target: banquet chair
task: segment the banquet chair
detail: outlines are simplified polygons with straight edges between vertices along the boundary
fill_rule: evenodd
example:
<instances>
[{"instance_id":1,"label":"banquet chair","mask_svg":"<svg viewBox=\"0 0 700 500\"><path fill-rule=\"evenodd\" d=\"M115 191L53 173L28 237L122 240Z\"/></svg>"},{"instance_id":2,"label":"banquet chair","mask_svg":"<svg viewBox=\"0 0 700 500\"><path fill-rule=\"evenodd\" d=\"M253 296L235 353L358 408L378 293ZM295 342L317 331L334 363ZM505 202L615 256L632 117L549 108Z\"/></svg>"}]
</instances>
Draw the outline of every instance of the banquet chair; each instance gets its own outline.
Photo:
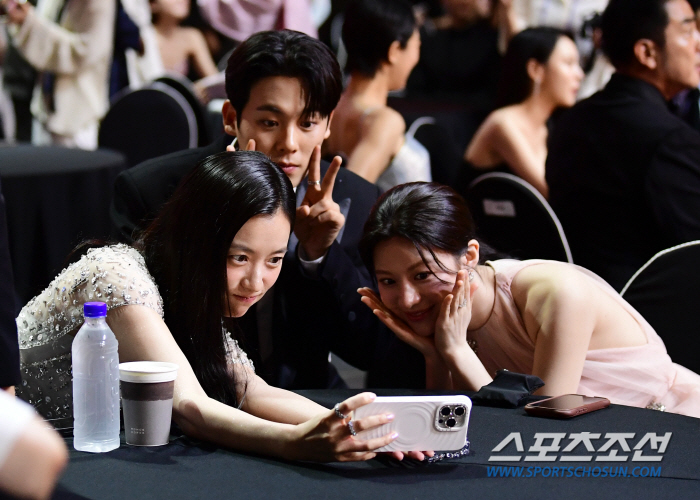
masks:
<instances>
[{"instance_id":1,"label":"banquet chair","mask_svg":"<svg viewBox=\"0 0 700 500\"><path fill-rule=\"evenodd\" d=\"M187 101L190 105L194 113L197 124L198 132L198 146L202 147L211 143L213 139L209 129L209 124L205 107L197 96L195 90L193 83L188 79L180 75L174 74L168 74L158 78L154 81L163 83L169 86L181 94Z\"/></svg>"},{"instance_id":2,"label":"banquet chair","mask_svg":"<svg viewBox=\"0 0 700 500\"><path fill-rule=\"evenodd\" d=\"M700 241L692 241L660 251L638 270L627 283L621 292L622 297L635 308L651 325L662 339L672 360L700 374L700 337L697 333L700 326L700 309L697 302L700 297Z\"/></svg>"},{"instance_id":3,"label":"banquet chair","mask_svg":"<svg viewBox=\"0 0 700 500\"><path fill-rule=\"evenodd\" d=\"M199 138L198 132L197 119L192 107L179 92L162 82L155 82L136 90L126 89L116 95L109 110L100 125L98 140L99 146L113 149L122 152L127 158L129 166L133 166L145 160L188 148L197 147Z\"/></svg>"},{"instance_id":4,"label":"banquet chair","mask_svg":"<svg viewBox=\"0 0 700 500\"><path fill-rule=\"evenodd\" d=\"M547 259L573 263L572 255L562 227L555 213L541 194L527 182L516 176L505 173L488 173L478 177L470 184L466 194L466 198L476 225L477 234L490 246L499 252L507 256L520 259Z\"/></svg>"}]
</instances>

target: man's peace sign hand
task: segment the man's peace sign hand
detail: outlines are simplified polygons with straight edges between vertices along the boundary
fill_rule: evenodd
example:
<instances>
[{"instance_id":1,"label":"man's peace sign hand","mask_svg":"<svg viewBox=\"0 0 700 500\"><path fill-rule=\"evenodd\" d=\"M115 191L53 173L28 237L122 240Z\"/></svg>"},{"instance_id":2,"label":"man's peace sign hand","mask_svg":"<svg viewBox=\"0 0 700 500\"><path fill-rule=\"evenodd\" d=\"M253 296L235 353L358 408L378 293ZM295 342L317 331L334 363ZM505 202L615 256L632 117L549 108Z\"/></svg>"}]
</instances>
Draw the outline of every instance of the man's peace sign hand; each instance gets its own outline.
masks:
<instances>
[{"instance_id":1,"label":"man's peace sign hand","mask_svg":"<svg viewBox=\"0 0 700 500\"><path fill-rule=\"evenodd\" d=\"M332 194L337 174L341 166L342 158L335 156L322 181L320 170L321 150L320 146L316 146L311 156L308 177L308 188L300 206L296 209L296 221L294 231L305 254L305 259L314 260L324 256L339 233L345 222L345 218L341 212L338 204L333 201Z\"/></svg>"}]
</instances>

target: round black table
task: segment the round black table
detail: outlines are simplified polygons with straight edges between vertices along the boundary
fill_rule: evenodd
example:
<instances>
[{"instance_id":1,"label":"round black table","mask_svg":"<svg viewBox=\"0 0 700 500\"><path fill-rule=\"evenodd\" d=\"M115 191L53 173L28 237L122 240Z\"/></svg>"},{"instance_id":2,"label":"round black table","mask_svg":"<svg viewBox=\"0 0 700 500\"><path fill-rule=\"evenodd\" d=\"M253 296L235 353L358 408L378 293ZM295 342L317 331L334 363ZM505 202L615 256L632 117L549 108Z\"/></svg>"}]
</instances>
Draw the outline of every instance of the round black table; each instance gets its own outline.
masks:
<instances>
[{"instance_id":1,"label":"round black table","mask_svg":"<svg viewBox=\"0 0 700 500\"><path fill-rule=\"evenodd\" d=\"M54 495L54 499L217 499L221 498L310 499L344 498L351 499L482 499L565 498L569 499L612 498L699 498L700 491L700 419L649 410L613 405L609 408L567 420L552 420L528 416L522 409L508 409L474 406L469 425L470 455L429 465L413 461L397 462L387 459L345 464L318 464L290 462L231 451L204 443L195 443L184 437L173 438L168 446L150 448L132 447L124 444L117 450L99 455L71 451L70 463ZM544 455L556 457L554 461L525 461L526 456L537 456L536 433L565 434L558 444L560 451ZM649 432L663 437L668 432L672 433L663 453L649 441L639 449L643 457L661 457L659 461L646 462L634 461L635 448ZM300 391L298 392L328 407L358 391ZM592 453L582 443L569 453L563 451L571 441L571 436L591 432ZM519 433L524 451L518 452L516 442L512 441L499 452L492 451L511 433ZM622 434L629 451L619 442L601 452L611 434ZM519 461L488 460L495 455L521 457ZM552 446L552 439L544 438L539 448ZM616 471L615 477L602 474L603 467ZM516 475L521 467L520 477L503 477L505 469ZM618 461L600 461L606 455L614 455ZM576 461L561 461L565 457L585 457ZM400 393L385 390L376 392L383 395ZM626 477L619 477L626 467Z\"/></svg>"},{"instance_id":2,"label":"round black table","mask_svg":"<svg viewBox=\"0 0 700 500\"><path fill-rule=\"evenodd\" d=\"M118 173L127 167L125 157L120 153L109 150L88 151L52 146L41 147L22 144L0 147L0 175L6 206L10 249L16 290L19 299L23 304L44 288L63 267L67 256L76 245L86 239L108 239L112 231L109 209L114 181Z\"/></svg>"}]
</instances>

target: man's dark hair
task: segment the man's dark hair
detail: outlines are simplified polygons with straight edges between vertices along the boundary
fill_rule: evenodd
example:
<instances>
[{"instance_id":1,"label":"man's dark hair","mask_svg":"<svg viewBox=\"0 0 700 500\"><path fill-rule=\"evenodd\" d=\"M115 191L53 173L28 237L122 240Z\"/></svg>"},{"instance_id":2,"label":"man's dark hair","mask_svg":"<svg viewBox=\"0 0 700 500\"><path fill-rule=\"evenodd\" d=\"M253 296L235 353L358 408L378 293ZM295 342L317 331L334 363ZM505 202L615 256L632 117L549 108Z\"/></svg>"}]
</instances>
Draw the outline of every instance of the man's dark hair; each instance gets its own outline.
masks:
<instances>
[{"instance_id":1,"label":"man's dark hair","mask_svg":"<svg viewBox=\"0 0 700 500\"><path fill-rule=\"evenodd\" d=\"M387 61L389 48L394 41L398 41L401 48L405 48L416 27L416 20L410 3L404 0L353 0L348 5L345 12L342 37L348 56L345 70L350 73L357 72L372 78L380 67L381 63Z\"/></svg>"},{"instance_id":2,"label":"man's dark hair","mask_svg":"<svg viewBox=\"0 0 700 500\"><path fill-rule=\"evenodd\" d=\"M237 114L237 119L240 123L241 114L249 99L252 87L259 81L268 77L290 77L299 79L304 92L305 104L304 114L318 113L323 117L329 116L338 103L342 89L342 73L336 58L330 49L320 41L300 32L287 30L259 32L251 36L237 47L229 57L225 74L225 82L226 94Z\"/></svg>"},{"instance_id":3,"label":"man's dark hair","mask_svg":"<svg viewBox=\"0 0 700 500\"><path fill-rule=\"evenodd\" d=\"M624 68L635 62L634 45L639 39L649 39L661 48L665 48L665 29L669 22L669 18L665 6L669 0L610 0L602 16L601 25L603 37L603 49L614 66L618 69Z\"/></svg>"}]
</instances>

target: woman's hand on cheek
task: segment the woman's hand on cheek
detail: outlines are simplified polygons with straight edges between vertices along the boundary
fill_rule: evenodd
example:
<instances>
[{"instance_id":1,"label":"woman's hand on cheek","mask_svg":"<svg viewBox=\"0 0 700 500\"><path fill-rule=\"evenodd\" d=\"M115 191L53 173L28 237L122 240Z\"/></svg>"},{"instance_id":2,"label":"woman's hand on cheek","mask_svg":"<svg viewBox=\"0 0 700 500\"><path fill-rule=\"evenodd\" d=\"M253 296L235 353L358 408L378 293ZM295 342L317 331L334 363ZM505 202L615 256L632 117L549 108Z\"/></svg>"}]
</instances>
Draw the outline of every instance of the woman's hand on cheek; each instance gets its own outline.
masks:
<instances>
[{"instance_id":1,"label":"woman's hand on cheek","mask_svg":"<svg viewBox=\"0 0 700 500\"><path fill-rule=\"evenodd\" d=\"M362 297L361 301L370 308L377 317L404 342L421 352L427 358L437 358L437 351L432 337L425 337L417 335L405 322L398 318L384 305L379 297L370 289L365 287L357 290Z\"/></svg>"},{"instance_id":2,"label":"woman's hand on cheek","mask_svg":"<svg viewBox=\"0 0 700 500\"><path fill-rule=\"evenodd\" d=\"M444 298L436 324L435 333L435 345L438 352L442 355L451 355L463 349L468 348L467 337L467 330L472 316L472 297L478 287L477 283L468 283L466 270L462 270L458 272L453 291Z\"/></svg>"}]
</instances>

